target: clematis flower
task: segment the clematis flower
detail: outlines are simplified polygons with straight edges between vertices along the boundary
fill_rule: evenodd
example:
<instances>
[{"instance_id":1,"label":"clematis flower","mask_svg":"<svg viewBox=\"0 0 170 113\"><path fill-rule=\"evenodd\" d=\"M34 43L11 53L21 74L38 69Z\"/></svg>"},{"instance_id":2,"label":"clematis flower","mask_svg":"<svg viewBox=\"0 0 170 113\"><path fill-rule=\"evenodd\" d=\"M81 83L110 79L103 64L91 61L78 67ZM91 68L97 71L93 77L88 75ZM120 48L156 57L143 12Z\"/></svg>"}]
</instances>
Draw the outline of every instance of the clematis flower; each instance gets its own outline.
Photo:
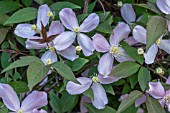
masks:
<instances>
[{"instance_id":1,"label":"clematis flower","mask_svg":"<svg viewBox=\"0 0 170 113\"><path fill-rule=\"evenodd\" d=\"M166 40L162 39L163 35L149 48L150 49L146 52L148 53L144 53L145 63L147 64L151 64L153 63L155 58L158 51L158 47L163 50L167 52L169 55L170 53L170 39ZM146 29L139 25L138 25L134 27L133 32L133 36L136 41L143 44L146 44L146 37L147 39L146 31L147 33Z\"/></svg>"},{"instance_id":2,"label":"clematis flower","mask_svg":"<svg viewBox=\"0 0 170 113\"><path fill-rule=\"evenodd\" d=\"M164 88L160 82L160 81L156 82L149 82L149 90L146 92L148 93L153 97L156 99L158 99L158 100L162 107L167 106L169 113L170 111L170 90L165 91Z\"/></svg>"},{"instance_id":3,"label":"clematis flower","mask_svg":"<svg viewBox=\"0 0 170 113\"><path fill-rule=\"evenodd\" d=\"M92 37L94 46L96 50L96 51L100 52L105 53L101 58L99 62L98 69L99 73L106 76L110 74L112 70L113 67L114 57L117 61L122 62L129 60L132 60L125 52L123 48L119 45L119 42L125 38L128 37L129 33L130 33L130 29L128 25L122 22L120 22L115 28L113 31L114 34L110 36L110 45L107 41L102 35L98 34L96 34Z\"/></svg>"},{"instance_id":4,"label":"clematis flower","mask_svg":"<svg viewBox=\"0 0 170 113\"><path fill-rule=\"evenodd\" d=\"M12 87L7 84L1 84L0 82L0 97L2 98L3 102L9 110L14 111L10 113L47 113L46 111L42 110L39 111L38 109L46 105L47 105L48 101L47 100L47 94L44 92L42 92L34 91L27 96L23 101L24 102L20 103L19 98L18 98L16 93L13 89Z\"/></svg>"},{"instance_id":5,"label":"clematis flower","mask_svg":"<svg viewBox=\"0 0 170 113\"><path fill-rule=\"evenodd\" d=\"M75 83L71 81L68 82L66 86L66 89L69 94L73 95L80 94L84 92L90 88L91 86L94 96L94 100L91 100L93 105L94 106L98 109L104 109L106 104L108 103L108 100L105 90L101 84L109 84L118 80L120 79L118 78L108 76L107 78L104 78L103 75L98 74L97 76L93 76L92 78L82 77L77 78L77 80L78 80L80 84Z\"/></svg>"},{"instance_id":6,"label":"clematis flower","mask_svg":"<svg viewBox=\"0 0 170 113\"><path fill-rule=\"evenodd\" d=\"M77 37L77 41L79 45L80 45L85 56L89 56L93 54L94 48L94 47L91 40L85 33L89 32L96 28L99 23L99 18L97 14L93 13L88 16L79 27L78 22L75 14L72 9L68 8L65 8L61 10L59 14L62 24L68 29L72 31L67 31L62 33L54 39L54 43L55 46L54 47L59 49L60 50L66 49L67 48L74 42L76 37ZM55 41L55 40L59 40L57 41Z\"/></svg>"}]
</instances>

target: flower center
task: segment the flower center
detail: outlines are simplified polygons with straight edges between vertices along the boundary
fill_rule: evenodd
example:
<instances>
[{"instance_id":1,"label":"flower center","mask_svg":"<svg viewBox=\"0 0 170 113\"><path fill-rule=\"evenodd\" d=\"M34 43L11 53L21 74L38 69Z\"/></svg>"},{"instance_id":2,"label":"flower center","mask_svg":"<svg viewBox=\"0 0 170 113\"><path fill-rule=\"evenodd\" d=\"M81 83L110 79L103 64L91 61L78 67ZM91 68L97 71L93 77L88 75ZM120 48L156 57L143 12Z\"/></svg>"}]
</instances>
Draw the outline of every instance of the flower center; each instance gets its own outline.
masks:
<instances>
[{"instance_id":1,"label":"flower center","mask_svg":"<svg viewBox=\"0 0 170 113\"><path fill-rule=\"evenodd\" d=\"M161 43L161 39L159 38L160 39L156 40L156 44L160 44Z\"/></svg>"},{"instance_id":2,"label":"flower center","mask_svg":"<svg viewBox=\"0 0 170 113\"><path fill-rule=\"evenodd\" d=\"M118 46L112 46L110 49L110 53L113 54L118 54L119 53L119 49Z\"/></svg>"},{"instance_id":3,"label":"flower center","mask_svg":"<svg viewBox=\"0 0 170 113\"><path fill-rule=\"evenodd\" d=\"M81 46L76 46L76 51L79 52L82 50Z\"/></svg>"},{"instance_id":4,"label":"flower center","mask_svg":"<svg viewBox=\"0 0 170 113\"><path fill-rule=\"evenodd\" d=\"M52 53L53 52L55 51L55 47L51 46L50 45L49 49Z\"/></svg>"},{"instance_id":5,"label":"flower center","mask_svg":"<svg viewBox=\"0 0 170 113\"><path fill-rule=\"evenodd\" d=\"M41 32L37 26L38 25L33 24L31 27L31 29L38 33L42 33Z\"/></svg>"},{"instance_id":6,"label":"flower center","mask_svg":"<svg viewBox=\"0 0 170 113\"><path fill-rule=\"evenodd\" d=\"M165 72L164 71L161 67L157 67L159 68L156 68L156 73L159 75L164 75Z\"/></svg>"},{"instance_id":7,"label":"flower center","mask_svg":"<svg viewBox=\"0 0 170 113\"><path fill-rule=\"evenodd\" d=\"M77 34L78 33L80 32L80 27L75 27L74 30Z\"/></svg>"},{"instance_id":8,"label":"flower center","mask_svg":"<svg viewBox=\"0 0 170 113\"><path fill-rule=\"evenodd\" d=\"M19 109L17 113L23 113L22 110L23 109Z\"/></svg>"},{"instance_id":9,"label":"flower center","mask_svg":"<svg viewBox=\"0 0 170 113\"><path fill-rule=\"evenodd\" d=\"M144 54L144 50L142 48L138 48L137 52L139 55L143 55Z\"/></svg>"},{"instance_id":10,"label":"flower center","mask_svg":"<svg viewBox=\"0 0 170 113\"><path fill-rule=\"evenodd\" d=\"M170 94L168 94L164 96L164 98L165 104L169 104L170 102Z\"/></svg>"},{"instance_id":11,"label":"flower center","mask_svg":"<svg viewBox=\"0 0 170 113\"><path fill-rule=\"evenodd\" d=\"M118 1L117 5L119 6L117 7L122 7L123 4L122 1Z\"/></svg>"},{"instance_id":12,"label":"flower center","mask_svg":"<svg viewBox=\"0 0 170 113\"><path fill-rule=\"evenodd\" d=\"M98 83L96 82L100 82L99 81L98 77L94 76L92 77L92 81Z\"/></svg>"},{"instance_id":13,"label":"flower center","mask_svg":"<svg viewBox=\"0 0 170 113\"><path fill-rule=\"evenodd\" d=\"M48 59L45 61L47 65L50 65L52 63L51 60L52 59Z\"/></svg>"}]
</instances>

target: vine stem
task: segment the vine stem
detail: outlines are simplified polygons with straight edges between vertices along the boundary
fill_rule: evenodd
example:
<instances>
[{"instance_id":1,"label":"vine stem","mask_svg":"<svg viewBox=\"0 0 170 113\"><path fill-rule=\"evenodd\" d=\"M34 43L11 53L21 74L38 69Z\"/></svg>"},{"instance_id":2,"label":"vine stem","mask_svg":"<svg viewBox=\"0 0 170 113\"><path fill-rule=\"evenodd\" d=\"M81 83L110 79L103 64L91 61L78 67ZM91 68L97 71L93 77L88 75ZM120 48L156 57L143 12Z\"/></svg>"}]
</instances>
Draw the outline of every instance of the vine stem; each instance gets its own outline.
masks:
<instances>
[{"instance_id":1,"label":"vine stem","mask_svg":"<svg viewBox=\"0 0 170 113\"><path fill-rule=\"evenodd\" d=\"M88 10L88 5L90 0L85 0L83 12L85 14L87 14Z\"/></svg>"}]
</instances>

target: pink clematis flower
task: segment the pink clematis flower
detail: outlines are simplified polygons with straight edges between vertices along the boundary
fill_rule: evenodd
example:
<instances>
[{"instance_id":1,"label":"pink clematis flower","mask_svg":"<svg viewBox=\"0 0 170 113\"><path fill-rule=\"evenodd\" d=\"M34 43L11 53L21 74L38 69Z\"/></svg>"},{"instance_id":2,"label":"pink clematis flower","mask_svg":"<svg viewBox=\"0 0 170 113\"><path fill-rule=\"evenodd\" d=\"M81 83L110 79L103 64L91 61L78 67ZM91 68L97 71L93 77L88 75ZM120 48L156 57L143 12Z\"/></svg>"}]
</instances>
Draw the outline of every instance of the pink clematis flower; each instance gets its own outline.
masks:
<instances>
[{"instance_id":1,"label":"pink clematis flower","mask_svg":"<svg viewBox=\"0 0 170 113\"><path fill-rule=\"evenodd\" d=\"M170 111L170 90L165 91L164 88L160 82L160 81L156 82L149 82L149 90L146 91L146 92L156 99L158 99L158 100L162 107L167 106L168 108L169 113ZM166 82L166 84L169 84L170 82L170 76L169 76Z\"/></svg>"},{"instance_id":2,"label":"pink clematis flower","mask_svg":"<svg viewBox=\"0 0 170 113\"><path fill-rule=\"evenodd\" d=\"M10 113L47 113L46 111L42 110L37 110L40 108L46 105L47 105L48 101L47 100L47 94L44 92L42 92L34 91L27 96L23 101L22 104L20 103L19 98L18 98L16 93L13 89L12 87L7 84L1 84L0 82L0 97L2 98L3 102L9 110L14 111Z\"/></svg>"},{"instance_id":3,"label":"pink clematis flower","mask_svg":"<svg viewBox=\"0 0 170 113\"><path fill-rule=\"evenodd\" d=\"M106 76L110 74L113 68L114 57L117 61L122 62L129 60L132 60L125 52L123 48L119 45L119 42L123 40L124 38L128 37L128 36L131 31L128 25L122 22L120 22L115 28L113 31L114 34L110 36L110 45L107 41L102 35L98 34L96 34L92 37L94 46L96 50L96 51L100 52L105 53L101 58L99 62L98 69L99 73Z\"/></svg>"},{"instance_id":4,"label":"pink clematis flower","mask_svg":"<svg viewBox=\"0 0 170 113\"><path fill-rule=\"evenodd\" d=\"M68 29L72 31L67 31L62 33L54 39L55 48L58 48L60 50L66 49L67 48L74 42L76 37L77 37L77 41L79 45L80 45L85 56L89 56L93 54L94 48L94 47L91 40L88 36L83 33L85 33L89 32L96 28L99 23L99 18L97 14L93 13L88 16L79 27L78 22L75 14L72 9L68 8L65 8L61 10L59 14L62 24ZM55 40L59 40L57 41L55 41Z\"/></svg>"},{"instance_id":5,"label":"pink clematis flower","mask_svg":"<svg viewBox=\"0 0 170 113\"><path fill-rule=\"evenodd\" d=\"M106 104L108 103L108 100L105 90L101 84L109 84L119 80L119 78L112 77L104 78L103 75L98 74L98 76L93 76L92 78L82 77L77 78L77 80L81 83L79 84L75 83L71 81L68 82L66 86L66 90L67 90L69 94L73 95L80 94L84 92L90 88L91 86L94 96L94 100L91 100L93 105L94 106L98 109L104 109Z\"/></svg>"},{"instance_id":6,"label":"pink clematis flower","mask_svg":"<svg viewBox=\"0 0 170 113\"><path fill-rule=\"evenodd\" d=\"M167 52L169 55L170 53L170 39L166 40L162 39L163 35L149 48L150 49L146 52L148 53L144 53L145 63L148 64L152 64L154 62L156 55L158 51L158 47L163 50ZM146 29L139 25L138 25L134 27L133 32L133 36L136 41L143 44L146 44L146 40L147 36L146 33L147 33Z\"/></svg>"}]
</instances>

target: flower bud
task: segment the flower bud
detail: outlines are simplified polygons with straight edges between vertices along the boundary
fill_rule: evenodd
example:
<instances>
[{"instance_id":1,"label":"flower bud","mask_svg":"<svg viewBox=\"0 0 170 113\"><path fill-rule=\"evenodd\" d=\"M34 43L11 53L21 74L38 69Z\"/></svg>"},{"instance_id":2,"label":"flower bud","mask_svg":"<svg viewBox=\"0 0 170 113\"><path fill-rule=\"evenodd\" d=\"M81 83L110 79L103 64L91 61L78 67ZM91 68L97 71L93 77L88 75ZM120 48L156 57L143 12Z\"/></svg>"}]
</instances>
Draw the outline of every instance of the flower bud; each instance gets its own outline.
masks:
<instances>
[{"instance_id":1,"label":"flower bud","mask_svg":"<svg viewBox=\"0 0 170 113\"><path fill-rule=\"evenodd\" d=\"M81 52L82 49L81 46L76 46L76 50L77 52Z\"/></svg>"},{"instance_id":2,"label":"flower bud","mask_svg":"<svg viewBox=\"0 0 170 113\"><path fill-rule=\"evenodd\" d=\"M156 74L160 75L164 75L165 72L164 71L161 67L157 67L159 68L156 68Z\"/></svg>"},{"instance_id":3,"label":"flower bud","mask_svg":"<svg viewBox=\"0 0 170 113\"><path fill-rule=\"evenodd\" d=\"M139 48L138 47L137 52L139 55L143 55L144 53L144 52L143 48Z\"/></svg>"}]
</instances>

